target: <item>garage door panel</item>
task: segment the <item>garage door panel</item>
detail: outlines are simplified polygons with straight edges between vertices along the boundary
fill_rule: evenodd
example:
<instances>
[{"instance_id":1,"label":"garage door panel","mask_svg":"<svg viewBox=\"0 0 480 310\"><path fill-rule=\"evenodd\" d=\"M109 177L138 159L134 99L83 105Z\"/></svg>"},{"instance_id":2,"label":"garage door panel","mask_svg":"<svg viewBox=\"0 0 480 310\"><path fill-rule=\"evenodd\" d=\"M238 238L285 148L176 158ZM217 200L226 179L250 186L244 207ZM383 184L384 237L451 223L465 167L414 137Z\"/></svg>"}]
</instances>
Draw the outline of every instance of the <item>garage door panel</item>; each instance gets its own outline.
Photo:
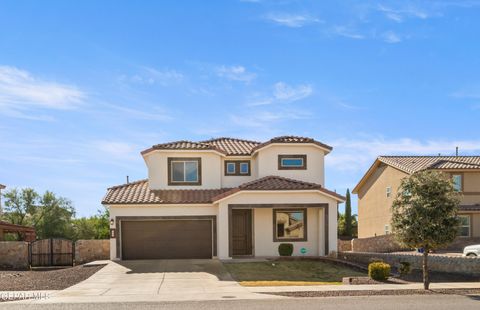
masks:
<instances>
[{"instance_id":1,"label":"garage door panel","mask_svg":"<svg viewBox=\"0 0 480 310\"><path fill-rule=\"evenodd\" d=\"M212 221L208 220L159 220L157 221L122 221L121 227L122 239L122 259L152 259L197 258L212 258Z\"/></svg>"}]
</instances>

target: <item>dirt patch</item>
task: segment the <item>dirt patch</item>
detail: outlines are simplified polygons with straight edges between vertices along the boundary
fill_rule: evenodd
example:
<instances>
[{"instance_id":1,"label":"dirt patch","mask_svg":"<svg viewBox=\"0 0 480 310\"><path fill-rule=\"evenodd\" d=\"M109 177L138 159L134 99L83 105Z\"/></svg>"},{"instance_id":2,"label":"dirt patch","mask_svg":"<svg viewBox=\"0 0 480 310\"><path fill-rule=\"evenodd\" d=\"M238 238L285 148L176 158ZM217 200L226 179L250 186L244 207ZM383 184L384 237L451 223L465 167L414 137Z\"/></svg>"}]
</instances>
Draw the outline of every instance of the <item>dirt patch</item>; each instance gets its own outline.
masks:
<instances>
[{"instance_id":1,"label":"dirt patch","mask_svg":"<svg viewBox=\"0 0 480 310\"><path fill-rule=\"evenodd\" d=\"M463 295L473 295L477 296L480 295L480 289L438 289L432 290L410 289L406 289L402 290L372 290L350 291L314 291L292 292L282 292L274 293L266 292L261 294L278 295L278 296L295 297L332 297L355 296L363 296L386 295L423 295L440 294Z\"/></svg>"},{"instance_id":2,"label":"dirt patch","mask_svg":"<svg viewBox=\"0 0 480 310\"><path fill-rule=\"evenodd\" d=\"M85 267L83 265L70 268L53 270L9 271L0 271L0 291L18 291L41 290L61 290L78 283L88 278L102 268L104 266L99 266Z\"/></svg>"}]
</instances>

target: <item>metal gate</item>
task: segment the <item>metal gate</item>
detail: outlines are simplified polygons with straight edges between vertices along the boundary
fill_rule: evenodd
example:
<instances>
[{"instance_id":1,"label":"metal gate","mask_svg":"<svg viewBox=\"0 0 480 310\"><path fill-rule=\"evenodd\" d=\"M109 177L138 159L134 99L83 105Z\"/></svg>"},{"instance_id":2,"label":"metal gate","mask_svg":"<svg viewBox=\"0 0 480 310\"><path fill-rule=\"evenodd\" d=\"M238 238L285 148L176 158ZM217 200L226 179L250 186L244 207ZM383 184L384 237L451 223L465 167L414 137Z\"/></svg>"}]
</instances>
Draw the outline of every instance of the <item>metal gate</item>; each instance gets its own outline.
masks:
<instances>
[{"instance_id":1,"label":"metal gate","mask_svg":"<svg viewBox=\"0 0 480 310\"><path fill-rule=\"evenodd\" d=\"M71 240L63 239L47 239L39 240L31 242L29 248L30 264L32 267L47 266L73 266L74 256L74 244Z\"/></svg>"}]
</instances>

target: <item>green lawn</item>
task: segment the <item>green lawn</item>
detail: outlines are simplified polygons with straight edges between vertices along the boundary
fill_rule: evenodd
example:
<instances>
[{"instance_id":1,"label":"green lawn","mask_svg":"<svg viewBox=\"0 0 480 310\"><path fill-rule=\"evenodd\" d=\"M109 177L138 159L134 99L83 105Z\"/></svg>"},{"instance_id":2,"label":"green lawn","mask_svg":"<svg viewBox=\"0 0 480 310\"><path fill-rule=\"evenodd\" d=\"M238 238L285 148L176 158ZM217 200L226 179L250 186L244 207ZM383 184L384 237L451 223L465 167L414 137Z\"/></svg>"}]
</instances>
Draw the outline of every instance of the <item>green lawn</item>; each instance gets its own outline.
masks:
<instances>
[{"instance_id":1,"label":"green lawn","mask_svg":"<svg viewBox=\"0 0 480 310\"><path fill-rule=\"evenodd\" d=\"M318 261L271 261L267 262L225 263L225 266L235 280L240 282L247 281L291 281L314 282L329 282L336 283L341 282L343 277L354 276L365 276L367 274L350 268L346 266L336 265L331 263Z\"/></svg>"}]
</instances>

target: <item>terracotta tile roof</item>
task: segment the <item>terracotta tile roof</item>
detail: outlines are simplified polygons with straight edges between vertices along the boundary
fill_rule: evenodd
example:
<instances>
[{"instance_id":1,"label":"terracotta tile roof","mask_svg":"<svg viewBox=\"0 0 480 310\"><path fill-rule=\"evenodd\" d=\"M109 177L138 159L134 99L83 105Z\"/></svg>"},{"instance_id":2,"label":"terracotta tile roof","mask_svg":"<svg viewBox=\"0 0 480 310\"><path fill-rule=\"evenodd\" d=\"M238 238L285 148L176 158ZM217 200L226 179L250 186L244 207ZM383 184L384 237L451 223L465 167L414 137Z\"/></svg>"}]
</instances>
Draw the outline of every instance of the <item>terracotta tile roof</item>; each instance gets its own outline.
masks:
<instances>
[{"instance_id":1,"label":"terracotta tile roof","mask_svg":"<svg viewBox=\"0 0 480 310\"><path fill-rule=\"evenodd\" d=\"M106 195L101 204L113 205L118 204L208 204L243 190L317 190L343 201L346 198L324 188L320 185L276 176L269 176L257 180L245 183L236 188L211 189L199 190L150 190L148 180L142 180L109 188Z\"/></svg>"},{"instance_id":2,"label":"terracotta tile roof","mask_svg":"<svg viewBox=\"0 0 480 310\"><path fill-rule=\"evenodd\" d=\"M463 205L459 206L459 211L480 211L480 204L475 204L477 205Z\"/></svg>"},{"instance_id":3,"label":"terracotta tile roof","mask_svg":"<svg viewBox=\"0 0 480 310\"><path fill-rule=\"evenodd\" d=\"M148 180L142 180L109 188L101 204L182 204L207 204L213 202L212 198L226 191L230 190L230 188L221 189L193 190L150 190Z\"/></svg>"},{"instance_id":4,"label":"terracotta tile roof","mask_svg":"<svg viewBox=\"0 0 480 310\"><path fill-rule=\"evenodd\" d=\"M379 156L378 160L384 163L392 166L411 174L417 171L428 169L480 169L480 156Z\"/></svg>"},{"instance_id":5,"label":"terracotta tile roof","mask_svg":"<svg viewBox=\"0 0 480 310\"><path fill-rule=\"evenodd\" d=\"M309 143L314 144L331 151L332 147L310 138L293 136L283 136L279 137L276 137L266 142L262 143L248 140L222 137L199 142L187 141L177 141L154 145L154 146L141 152L143 155L155 150L213 150L224 154L228 156L238 156L243 155L247 156L260 149L272 143Z\"/></svg>"},{"instance_id":6,"label":"terracotta tile roof","mask_svg":"<svg viewBox=\"0 0 480 310\"><path fill-rule=\"evenodd\" d=\"M211 144L181 140L182 141L177 141L154 145L150 148L141 152L141 154L145 154L150 152L153 150L163 149L164 150L214 150L222 153L226 153L222 150L217 148L215 145Z\"/></svg>"},{"instance_id":7,"label":"terracotta tile roof","mask_svg":"<svg viewBox=\"0 0 480 310\"><path fill-rule=\"evenodd\" d=\"M309 143L317 145L330 151L332 150L332 147L311 138L295 136L281 136L279 137L275 137L266 142L260 144L253 149L253 152L273 143Z\"/></svg>"},{"instance_id":8,"label":"terracotta tile roof","mask_svg":"<svg viewBox=\"0 0 480 310\"><path fill-rule=\"evenodd\" d=\"M252 190L259 191L263 190L268 191L282 190L280 191L299 190L317 190L329 195L333 196L340 200L344 200L346 198L332 191L326 189L321 186L322 185L292 179L276 176L267 176L262 178L249 182L243 184L226 192L214 197L214 201L220 200L237 192L242 191L247 191Z\"/></svg>"},{"instance_id":9,"label":"terracotta tile roof","mask_svg":"<svg viewBox=\"0 0 480 310\"><path fill-rule=\"evenodd\" d=\"M253 148L260 144L260 142L253 141L233 138L221 137L223 138L217 138L204 141L201 141L201 143L209 144L214 146L219 149L223 150L227 155L247 155L247 156L251 154Z\"/></svg>"}]
</instances>

